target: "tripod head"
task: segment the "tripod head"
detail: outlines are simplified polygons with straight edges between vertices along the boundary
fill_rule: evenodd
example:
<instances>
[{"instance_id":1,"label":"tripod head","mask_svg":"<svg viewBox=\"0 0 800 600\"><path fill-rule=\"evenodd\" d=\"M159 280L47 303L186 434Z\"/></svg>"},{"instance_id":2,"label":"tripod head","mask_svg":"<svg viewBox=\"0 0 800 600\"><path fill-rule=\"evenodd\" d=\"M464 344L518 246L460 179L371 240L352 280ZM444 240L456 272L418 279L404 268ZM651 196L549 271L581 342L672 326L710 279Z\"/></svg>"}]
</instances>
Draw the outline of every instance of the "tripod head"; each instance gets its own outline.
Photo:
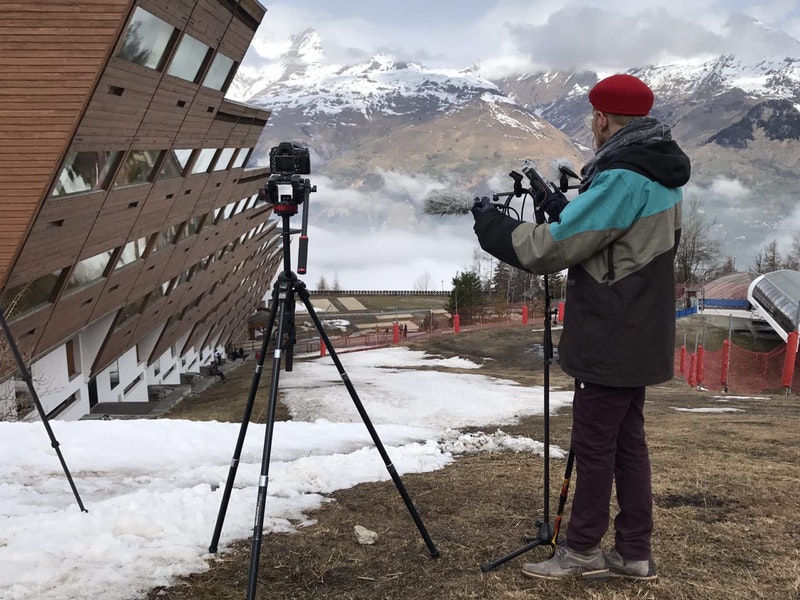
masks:
<instances>
[{"instance_id":1,"label":"tripod head","mask_svg":"<svg viewBox=\"0 0 800 600\"><path fill-rule=\"evenodd\" d=\"M272 204L274 213L283 217L284 235L284 257L285 271L290 271L288 257L290 233L300 233L300 243L298 255L298 274L307 273L308 229L308 203L310 192L317 192L317 187L301 175L310 173L310 161L308 148L296 142L282 142L270 150L270 167L272 172L265 186L259 189L258 200ZM289 227L289 218L297 214L299 205L303 205L302 229L292 231Z\"/></svg>"}]
</instances>

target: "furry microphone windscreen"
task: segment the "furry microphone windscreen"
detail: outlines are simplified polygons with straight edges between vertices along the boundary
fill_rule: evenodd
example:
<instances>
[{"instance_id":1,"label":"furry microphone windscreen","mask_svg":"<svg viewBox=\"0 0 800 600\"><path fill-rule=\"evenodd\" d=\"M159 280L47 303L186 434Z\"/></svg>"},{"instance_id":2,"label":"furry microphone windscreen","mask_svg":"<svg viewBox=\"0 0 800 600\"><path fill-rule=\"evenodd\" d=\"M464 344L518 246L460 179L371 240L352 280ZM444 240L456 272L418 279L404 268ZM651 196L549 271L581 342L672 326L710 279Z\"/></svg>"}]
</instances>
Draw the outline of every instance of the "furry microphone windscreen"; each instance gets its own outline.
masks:
<instances>
[{"instance_id":1,"label":"furry microphone windscreen","mask_svg":"<svg viewBox=\"0 0 800 600\"><path fill-rule=\"evenodd\" d=\"M437 216L454 215L468 214L474 203L474 197L468 196L463 193L458 193L446 190L439 190L432 193L424 200L423 213Z\"/></svg>"}]
</instances>

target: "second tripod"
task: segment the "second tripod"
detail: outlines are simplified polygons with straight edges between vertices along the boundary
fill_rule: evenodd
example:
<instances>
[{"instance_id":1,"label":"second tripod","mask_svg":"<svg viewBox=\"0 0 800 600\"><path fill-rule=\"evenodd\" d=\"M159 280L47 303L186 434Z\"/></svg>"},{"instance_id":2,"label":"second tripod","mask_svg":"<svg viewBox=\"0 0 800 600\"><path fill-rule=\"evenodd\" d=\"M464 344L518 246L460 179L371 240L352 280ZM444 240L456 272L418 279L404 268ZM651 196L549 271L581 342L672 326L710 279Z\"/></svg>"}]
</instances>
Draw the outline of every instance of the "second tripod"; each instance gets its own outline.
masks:
<instances>
[{"instance_id":1,"label":"second tripod","mask_svg":"<svg viewBox=\"0 0 800 600\"><path fill-rule=\"evenodd\" d=\"M284 197L283 201L274 203L274 212L281 216L283 224L282 234L284 268L274 285L270 312L248 397L239 434L224 491L218 517L209 551L216 553L225 515L230 497L266 355L270 341L274 340L273 356L265 435L258 488L258 494L252 542L247 594L248 600L255 598L264 521L279 381L284 349L286 370L290 372L294 342L294 309L297 296L302 301L320 336L320 343L325 345L392 479L427 546L432 557L438 557L439 553L427 532L423 523L377 433L353 385L343 367L315 311L304 283L291 271L290 252L291 230L289 226L290 217L297 212L297 203ZM301 256L305 257L303 242L308 240L304 234L301 238ZM310 185L294 186L304 188L306 201Z\"/></svg>"},{"instance_id":2,"label":"second tripod","mask_svg":"<svg viewBox=\"0 0 800 600\"><path fill-rule=\"evenodd\" d=\"M543 519L537 522L537 531L536 536L529 540L525 545L509 554L481 567L482 572L486 572L540 545L546 545L550 547L551 557L556 547L562 518L567 498L570 480L574 462L574 454L571 448L568 456L564 479L560 493L556 519L554 523L550 523L550 473L549 469L550 451L550 432L549 428L550 418L550 377L550 366L553 359L552 326L552 321L557 319L558 309L551 309L551 301L547 276L544 276L545 317L544 321L543 362L544 373L543 378L544 395L543 404L544 436L543 467Z\"/></svg>"}]
</instances>

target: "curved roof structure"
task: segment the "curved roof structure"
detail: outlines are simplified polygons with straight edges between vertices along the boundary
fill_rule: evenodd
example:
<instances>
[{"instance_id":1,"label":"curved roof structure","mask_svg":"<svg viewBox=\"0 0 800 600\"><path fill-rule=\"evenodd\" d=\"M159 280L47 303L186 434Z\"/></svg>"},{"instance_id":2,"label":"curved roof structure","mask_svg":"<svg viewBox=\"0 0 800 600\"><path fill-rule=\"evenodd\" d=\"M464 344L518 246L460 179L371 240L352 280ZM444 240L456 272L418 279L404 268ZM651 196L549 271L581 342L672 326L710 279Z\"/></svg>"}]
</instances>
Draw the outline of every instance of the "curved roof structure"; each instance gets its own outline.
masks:
<instances>
[{"instance_id":1,"label":"curved roof structure","mask_svg":"<svg viewBox=\"0 0 800 600\"><path fill-rule=\"evenodd\" d=\"M748 299L764 318L782 338L785 342L791 332L800 329L800 271L788 270L780 270L765 274L755 279L748 288Z\"/></svg>"},{"instance_id":2,"label":"curved roof structure","mask_svg":"<svg viewBox=\"0 0 800 600\"><path fill-rule=\"evenodd\" d=\"M743 272L738 272L725 275L705 284L704 287L704 295L706 299L747 300L748 289L753 280L759 276L758 274Z\"/></svg>"}]
</instances>

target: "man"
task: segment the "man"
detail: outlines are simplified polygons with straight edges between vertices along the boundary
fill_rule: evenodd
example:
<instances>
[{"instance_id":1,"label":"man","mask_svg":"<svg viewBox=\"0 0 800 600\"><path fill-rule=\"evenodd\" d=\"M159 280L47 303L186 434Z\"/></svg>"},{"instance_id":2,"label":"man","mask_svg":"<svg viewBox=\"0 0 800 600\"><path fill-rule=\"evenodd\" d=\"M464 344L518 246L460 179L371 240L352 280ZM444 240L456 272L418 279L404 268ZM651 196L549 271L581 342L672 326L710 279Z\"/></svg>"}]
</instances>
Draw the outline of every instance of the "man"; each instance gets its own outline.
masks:
<instances>
[{"instance_id":1,"label":"man","mask_svg":"<svg viewBox=\"0 0 800 600\"><path fill-rule=\"evenodd\" d=\"M588 93L592 108L591 125L597 154L582 168L580 194L569 203L559 191L540 199L550 223L520 222L500 213L485 198L474 205L475 230L482 248L508 264L542 275L568 269L564 327L559 344L559 362L564 372L575 378L572 439L576 460L577 478L565 542L548 561L523 564L523 574L530 577L605 576L651 579L657 576L651 551L652 503L650 460L645 438L643 410L646 386L672 379L675 331L673 261L680 234L682 197L681 187L690 179L690 161L671 138L670 128L648 116L655 97L646 84L634 76L618 74L602 80ZM604 553L599 546L609 524L611 490L615 482L619 511L615 518L614 547Z\"/></svg>"}]
</instances>

